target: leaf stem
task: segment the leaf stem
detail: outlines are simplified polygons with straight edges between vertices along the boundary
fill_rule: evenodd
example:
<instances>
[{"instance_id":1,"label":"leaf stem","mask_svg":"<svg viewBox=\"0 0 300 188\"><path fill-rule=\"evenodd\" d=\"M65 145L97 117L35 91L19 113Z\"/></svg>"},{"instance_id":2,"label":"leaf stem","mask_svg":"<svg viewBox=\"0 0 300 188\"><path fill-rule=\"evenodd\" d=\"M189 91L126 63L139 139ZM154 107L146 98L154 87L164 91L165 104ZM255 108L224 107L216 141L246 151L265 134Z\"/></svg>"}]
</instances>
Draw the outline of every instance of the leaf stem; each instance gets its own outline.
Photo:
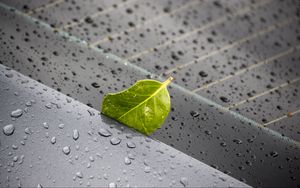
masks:
<instances>
[{"instance_id":1,"label":"leaf stem","mask_svg":"<svg viewBox=\"0 0 300 188\"><path fill-rule=\"evenodd\" d=\"M174 78L171 76L161 84L164 86L166 86L170 84Z\"/></svg>"}]
</instances>

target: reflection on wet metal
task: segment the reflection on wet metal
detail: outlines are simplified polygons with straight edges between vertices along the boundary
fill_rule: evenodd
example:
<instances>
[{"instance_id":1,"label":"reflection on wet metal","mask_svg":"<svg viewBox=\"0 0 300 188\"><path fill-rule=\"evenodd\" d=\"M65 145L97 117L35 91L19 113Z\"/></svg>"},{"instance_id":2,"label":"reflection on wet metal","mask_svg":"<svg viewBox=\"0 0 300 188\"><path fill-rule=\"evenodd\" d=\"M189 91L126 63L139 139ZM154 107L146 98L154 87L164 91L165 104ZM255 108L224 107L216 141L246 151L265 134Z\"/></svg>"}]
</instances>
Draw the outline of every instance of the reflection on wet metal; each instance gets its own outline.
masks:
<instances>
[{"instance_id":1,"label":"reflection on wet metal","mask_svg":"<svg viewBox=\"0 0 300 188\"><path fill-rule=\"evenodd\" d=\"M117 5L117 7L112 6L107 8L108 9L102 10L104 11L97 12L89 16L91 18L95 18L99 16L110 12L126 5L127 4L137 1L135 0L129 0L122 2ZM67 30L80 24L84 22L86 18L85 16L84 18L83 18L76 22L72 22L65 25L61 27L61 29L65 29ZM56 29L58 29L57 27Z\"/></svg>"},{"instance_id":2,"label":"reflection on wet metal","mask_svg":"<svg viewBox=\"0 0 300 188\"><path fill-rule=\"evenodd\" d=\"M300 77L298 77L294 79L286 82L282 84L271 89L267 90L263 92L253 96L254 97L250 97L237 103L231 105L227 107L228 109L236 107L245 103L249 101L251 101L257 98L268 94L276 90L283 88L299 81L300 79Z\"/></svg>"},{"instance_id":3,"label":"reflection on wet metal","mask_svg":"<svg viewBox=\"0 0 300 188\"><path fill-rule=\"evenodd\" d=\"M125 32L128 33L145 26L146 25L153 22L163 18L164 16L171 15L184 10L185 9L189 8L192 6L194 6L200 3L202 3L202 1L191 1L178 8L174 9L169 12L160 14L160 15L153 17L147 20L143 23L136 25L136 26L117 33L111 34L105 37L102 37L102 39L89 43L91 44L89 45L94 47L102 43L111 40L108 38L115 38L123 35Z\"/></svg>"},{"instance_id":4,"label":"reflection on wet metal","mask_svg":"<svg viewBox=\"0 0 300 188\"><path fill-rule=\"evenodd\" d=\"M64 0L56 0L48 4L40 6L40 7L34 9L27 12L28 15L32 15L32 14L40 12L52 7L53 7L66 1Z\"/></svg>"},{"instance_id":5,"label":"reflection on wet metal","mask_svg":"<svg viewBox=\"0 0 300 188\"><path fill-rule=\"evenodd\" d=\"M264 28L261 30L257 32L243 38L237 40L230 44L220 48L214 51L212 51L196 59L191 61L177 66L165 72L164 74L169 74L173 72L174 71L182 69L194 64L198 63L221 52L223 52L230 49L231 48L238 46L248 41L252 40L256 38L272 31L279 28L287 25L294 21L299 20L299 17L293 17L280 22L275 24L271 26Z\"/></svg>"},{"instance_id":6,"label":"reflection on wet metal","mask_svg":"<svg viewBox=\"0 0 300 188\"><path fill-rule=\"evenodd\" d=\"M225 15L200 27L193 30L184 34L174 38L154 47L149 48L142 51L131 56L126 58L128 60L136 59L137 58L147 54L154 51L155 50L165 47L175 42L177 42L186 38L199 32L200 31L202 31L212 27L213 26L220 24L226 21L228 18L229 17L231 18L239 15L244 14L264 5L270 2L270 0L265 0L267 1L261 1L258 3L241 9L236 11L237 12L227 15L228 16Z\"/></svg>"},{"instance_id":7,"label":"reflection on wet metal","mask_svg":"<svg viewBox=\"0 0 300 188\"><path fill-rule=\"evenodd\" d=\"M261 66L272 62L277 59L281 58L290 54L294 52L299 50L300 49L300 45L298 46L289 48L288 50L284 51L266 59L250 66L240 70L231 75L229 75L223 78L210 83L202 86L202 87L197 88L193 90L193 92L197 92L215 85L225 81L234 77L242 74L246 72Z\"/></svg>"}]
</instances>

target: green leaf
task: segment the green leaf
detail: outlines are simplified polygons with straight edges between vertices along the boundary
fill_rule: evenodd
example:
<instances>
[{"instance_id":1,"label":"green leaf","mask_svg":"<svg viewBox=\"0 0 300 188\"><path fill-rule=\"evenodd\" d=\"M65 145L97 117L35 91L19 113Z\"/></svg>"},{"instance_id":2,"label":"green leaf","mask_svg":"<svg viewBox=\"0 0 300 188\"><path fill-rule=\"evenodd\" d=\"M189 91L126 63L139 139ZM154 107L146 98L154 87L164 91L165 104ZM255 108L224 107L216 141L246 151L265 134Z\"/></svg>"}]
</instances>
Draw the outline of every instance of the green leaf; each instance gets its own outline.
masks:
<instances>
[{"instance_id":1,"label":"green leaf","mask_svg":"<svg viewBox=\"0 0 300 188\"><path fill-rule=\"evenodd\" d=\"M162 125L168 114L170 110L171 103L169 93L167 89L167 85L171 82L173 78L171 77L163 83L155 80L142 80L138 81L132 86L126 90L116 93L109 93L105 95L102 104L102 113L120 122L145 134L149 135Z\"/></svg>"}]
</instances>

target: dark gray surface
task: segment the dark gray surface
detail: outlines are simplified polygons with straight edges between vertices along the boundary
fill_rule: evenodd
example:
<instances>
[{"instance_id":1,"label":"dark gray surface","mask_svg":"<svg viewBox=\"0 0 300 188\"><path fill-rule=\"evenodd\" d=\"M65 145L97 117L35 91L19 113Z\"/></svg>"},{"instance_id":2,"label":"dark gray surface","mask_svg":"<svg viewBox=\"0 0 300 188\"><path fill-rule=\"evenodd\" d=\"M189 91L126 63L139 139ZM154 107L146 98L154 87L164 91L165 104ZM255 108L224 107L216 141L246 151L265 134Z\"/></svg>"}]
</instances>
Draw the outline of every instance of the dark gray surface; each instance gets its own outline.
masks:
<instances>
[{"instance_id":1,"label":"dark gray surface","mask_svg":"<svg viewBox=\"0 0 300 188\"><path fill-rule=\"evenodd\" d=\"M228 14L228 9L231 11L235 11L251 3L247 1L231 0L229 1L204 1L183 10L174 14L168 15L148 24L146 24L142 27L130 32L126 35L119 36L121 39L113 38L115 39L98 45L104 49L109 50L113 53L125 58L130 58L134 55L147 49L152 48L170 41L174 40L178 37L203 27L213 21ZM176 63L179 61L174 61L171 57L172 53L174 53L178 56L177 52L180 51L186 56L192 57L198 52L193 50L194 46L183 42L190 41L198 37L200 42L200 36L196 33L174 44L170 44L154 53L153 52L148 55L144 55L140 57L142 60L138 65L153 71L154 65L160 65L161 67L173 65L170 62ZM206 46L209 45L205 40L202 45ZM184 57L180 57L182 62L183 62ZM211 35L208 32L205 36ZM150 54L152 58L147 58ZM210 50L208 46L206 50ZM191 1L185 1L189 3ZM154 69L156 71L160 71L155 69ZM118 45L114 44L118 43Z\"/></svg>"},{"instance_id":2,"label":"dark gray surface","mask_svg":"<svg viewBox=\"0 0 300 188\"><path fill-rule=\"evenodd\" d=\"M0 123L1 129L0 144L0 167L1 171L0 178L0 187L35 187L40 184L44 187L50 187L57 186L62 187L79 186L106 187L113 183L120 187L130 186L145 187L163 187L170 186L181 187L185 185L206 187L210 186L223 187L247 187L247 185L236 180L182 153L160 142L153 140L131 130L102 115L97 111L54 90L16 72L0 65L0 106ZM2 128L11 123L14 127L13 135L5 135ZM100 136L97 132L101 129L111 131L111 136L107 137ZM21 108L22 112L18 118L11 117L11 112ZM120 143L116 145L111 144L111 138L121 139ZM63 147L70 147L70 154L63 153ZM72 136L75 130L79 133L79 137ZM129 143L135 144L135 148L128 148Z\"/></svg>"},{"instance_id":3,"label":"dark gray surface","mask_svg":"<svg viewBox=\"0 0 300 188\"><path fill-rule=\"evenodd\" d=\"M135 64L157 74L164 73L172 74L175 78L175 82L184 87L193 90L206 84L225 78L237 71L253 65L257 62L282 52L288 47L299 45L299 0L275 0L255 1L245 0L215 1L205 0L201 1L193 0L186 1L182 0L171 1L167 0L154 1L148 0L118 0L114 1L106 0L69 1L57 0L49 4L45 3L45 8L39 9L40 2L31 1L27 2L12 1L7 4L20 8L28 3L31 7L40 10L31 15L40 19L59 29L63 29L95 46L95 45L129 60ZM264 75L261 80L266 80L267 88L249 78L245 80L240 76L234 76L234 78L197 93L225 106L230 105L221 101L219 97L226 97L230 100L230 104L238 103L252 96L270 90L270 86L277 87L281 80L288 80L289 76L278 77L278 82L272 82L274 76ZM259 108L260 116L254 117L254 121L261 122L261 116L268 116L269 109ZM178 69L176 68L195 61L199 63ZM263 68L259 66L256 70L249 71L248 75ZM254 108L251 103L246 103L247 108ZM253 118L252 114L244 113L246 117ZM287 132L281 129L280 133L285 134L289 131L287 127ZM233 89L232 82L239 85ZM202 60L208 53L210 58ZM293 72L299 74L299 68ZM290 93L293 88L287 87ZM289 24L281 24L289 20ZM297 137L290 137L299 141ZM237 45L229 47L232 43ZM284 121L280 122L284 126ZM282 112L281 116L286 115ZM267 119L271 121L275 119Z\"/></svg>"},{"instance_id":4,"label":"dark gray surface","mask_svg":"<svg viewBox=\"0 0 300 188\"><path fill-rule=\"evenodd\" d=\"M151 136L193 157L225 172L254 186L297 186L299 178L299 146L285 138L269 130L259 127L256 123L250 124L241 121L241 117L228 111L223 112L220 107L204 98L190 93L186 90L173 84L170 90L172 98L172 110L168 119L160 130ZM138 79L145 78L149 76L143 71L124 61L115 61L116 57L111 54L106 54L102 52L87 48L85 44L69 41L75 39L64 37L62 32L54 33L48 26L34 23L31 18L22 16L19 12L9 12L2 8L1 13L1 25L7 26L1 30L1 39L2 43L1 50L2 63L41 82L75 98L98 109L104 93L118 91L128 86ZM192 118L191 111L196 111L200 114ZM98 83L99 87L95 88L90 85L94 82ZM21 31L15 32L18 27Z\"/></svg>"},{"instance_id":5,"label":"dark gray surface","mask_svg":"<svg viewBox=\"0 0 300 188\"><path fill-rule=\"evenodd\" d=\"M37 0L39 1L33 0L2 0L0 1L8 5L16 8L22 11L29 12L31 10L38 8L42 6L50 3L56 0Z\"/></svg>"}]
</instances>

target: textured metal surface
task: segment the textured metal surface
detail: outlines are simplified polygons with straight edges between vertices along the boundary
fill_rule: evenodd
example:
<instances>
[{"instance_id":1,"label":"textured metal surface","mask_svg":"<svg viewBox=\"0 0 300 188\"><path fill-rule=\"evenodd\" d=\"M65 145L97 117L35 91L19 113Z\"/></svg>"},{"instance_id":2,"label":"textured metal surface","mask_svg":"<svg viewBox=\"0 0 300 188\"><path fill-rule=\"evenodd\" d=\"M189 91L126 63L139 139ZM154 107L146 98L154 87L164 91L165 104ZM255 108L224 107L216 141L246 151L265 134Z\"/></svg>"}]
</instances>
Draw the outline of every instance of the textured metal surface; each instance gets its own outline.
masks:
<instances>
[{"instance_id":1,"label":"textured metal surface","mask_svg":"<svg viewBox=\"0 0 300 188\"><path fill-rule=\"evenodd\" d=\"M277 55L300 44L299 39L299 1L291 0L281 1L277 0L253 1L241 0L219 1L167 1L132 0L122 1L69 1L57 0L50 3L46 1L43 7L40 2L33 1L18 3L14 1L8 3L22 10L22 6L28 4L34 11L29 11L31 15L44 21L56 28L64 30L88 42L93 46L97 46L129 60L137 65L157 74L171 74L176 78L175 82L182 86L209 98L226 107L243 102L247 108L254 108L253 104L246 101L254 95L260 96L274 87L280 86L283 82L295 79L299 76L299 68L294 69L293 73L296 77L281 75L275 78L268 74L263 76L264 84L258 84L256 77L250 79L241 77L244 75L231 75L235 72L246 72L249 76L260 72L265 66L259 66L252 70L256 62L264 61L275 56L274 60L281 59ZM258 122L264 124L272 129L275 120L286 115L284 111L277 113L272 111L274 116L268 118L254 117L249 113L243 113L246 117L253 118ZM268 110L261 107L259 111L261 116L267 116ZM230 104L223 102L224 97L230 100ZM275 69L272 61L268 68ZM300 105L295 105L296 110L300 109ZM294 108L289 108L289 112L293 113ZM285 129L281 129L280 133L285 134ZM298 140L297 135L291 139ZM291 57L289 53L284 56ZM238 112L237 108L231 108ZM235 88L231 86L237 84Z\"/></svg>"},{"instance_id":2,"label":"textured metal surface","mask_svg":"<svg viewBox=\"0 0 300 188\"><path fill-rule=\"evenodd\" d=\"M114 184L119 187L132 186L158 187L173 186L177 187L188 186L201 186L205 187L209 186L224 187L230 186L239 187L246 187L248 186L217 170L212 168L160 142L152 140L125 127L108 118L98 114L99 112L62 94L1 65L0 66L0 95L1 99L0 118L1 131L0 142L0 166L1 170L0 179L0 187L35 187L39 185L46 187L58 186L62 187L79 186L106 187ZM5 135L2 129L10 124L14 125L14 132L10 135ZM110 131L111 136L104 137L99 134L100 129ZM12 117L11 113L17 109L21 110L17 117ZM120 143L113 140L120 139ZM68 147L70 151L63 148Z\"/></svg>"},{"instance_id":3,"label":"textured metal surface","mask_svg":"<svg viewBox=\"0 0 300 188\"><path fill-rule=\"evenodd\" d=\"M194 157L254 186L299 186L299 147L280 134L284 134L298 141L300 126L296 126L298 102L293 103L290 107L286 101L299 100L296 88L288 87L277 109L278 96L270 97L272 89L284 84L289 79L298 78L299 62L295 45L299 44L298 35L297 6L295 1L225 1L216 2L208 1L199 2L189 1L180 7L180 2L164 5L157 4L157 15L149 19L153 21L136 22L134 26L124 24L128 7L135 10L129 1L117 3L119 8L108 8L105 14L97 14L92 20L82 17L83 22L69 22L73 17L79 20L75 11L60 12L66 16L56 17L50 13L62 11L61 6L70 6L67 1L35 13L37 18L52 20L50 24L55 24L55 30L61 28L84 40L90 41L91 50L84 43L80 46L59 37L62 33L52 33L50 28L46 29L36 24L29 24L29 18L2 11L1 25L7 26L1 30L2 42L1 48L2 63L98 109L104 93L127 87L136 80L147 77L147 71L130 65L124 66L124 60L114 58L94 48L98 46L130 60L137 65L157 74L164 73L172 73L176 79L176 83L214 100L218 103L264 123L272 122L272 118L280 119L267 126L279 132L279 134L265 129L254 123L250 124L241 121L243 118L200 96L190 93L186 90L175 85L170 89L173 109L168 120L162 128L152 136ZM106 27L91 25L98 20L107 20L106 16L116 18L125 18L112 21L113 30L110 35ZM253 97L253 103L261 96L271 100L262 106L261 100L255 110L250 110L257 105L247 102L248 97ZM206 56L210 57L196 64L192 63L185 67L179 68L186 63ZM217 84L199 91L205 83ZM251 87L256 92L248 94L247 87ZM243 101L247 101L236 107L229 106ZM239 92L235 92L234 84L238 86ZM82 12L88 13L90 9L84 8ZM134 3L139 5L146 1L139 1ZM137 10L131 14L143 14ZM245 78L239 85L241 77ZM285 124L286 117L290 123ZM168 29L157 29L165 26ZM83 34L82 29L89 32ZM285 61L288 66L282 66ZM123 8L120 4L126 3ZM273 74L269 71L274 68ZM274 85L268 86L271 81ZM87 3L84 7L91 6ZM95 15L91 10L90 15ZM278 75L275 80L274 75Z\"/></svg>"}]
</instances>

